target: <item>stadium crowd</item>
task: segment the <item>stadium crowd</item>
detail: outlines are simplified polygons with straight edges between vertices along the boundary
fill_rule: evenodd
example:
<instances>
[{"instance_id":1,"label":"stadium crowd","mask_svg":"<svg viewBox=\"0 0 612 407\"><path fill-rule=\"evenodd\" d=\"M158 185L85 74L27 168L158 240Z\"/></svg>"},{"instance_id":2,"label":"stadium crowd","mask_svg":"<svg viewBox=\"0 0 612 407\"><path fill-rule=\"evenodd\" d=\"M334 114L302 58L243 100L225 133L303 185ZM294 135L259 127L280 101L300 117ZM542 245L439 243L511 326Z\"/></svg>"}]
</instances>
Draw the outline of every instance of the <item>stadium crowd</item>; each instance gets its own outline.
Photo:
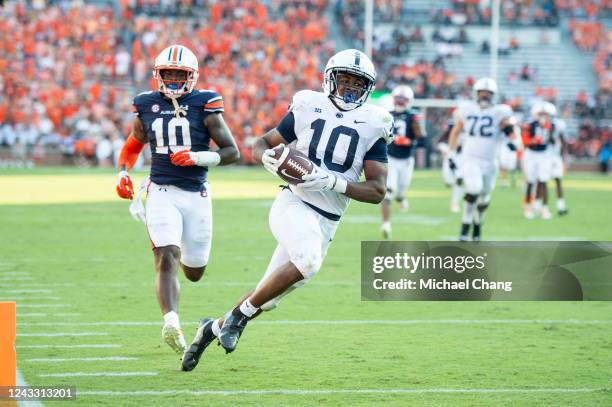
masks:
<instances>
[{"instance_id":1,"label":"stadium crowd","mask_svg":"<svg viewBox=\"0 0 612 407\"><path fill-rule=\"evenodd\" d=\"M300 88L319 89L321 81L320 69L336 46L327 36L329 22L323 17L329 0L247 0L121 0L119 12L109 6L84 5L79 2L14 1L0 9L0 145L12 147L14 155L40 155L46 145L57 146L67 161L111 165L131 127L130 102L137 92L157 87L150 74L153 60L159 51L169 44L178 42L190 47L200 59L200 87L215 89L224 96L227 121L238 141L244 160L250 162L250 142L276 123L285 111L293 93ZM612 117L611 88L612 34L599 28L597 41L592 40L592 27L601 27L596 15L609 8L608 2L590 2L585 5L571 0L557 2L504 0L504 18L517 18L518 23L551 25L547 18L559 13L580 18L569 24L576 46L597 51L593 64L599 79L599 90L594 96L580 91L575 101L560 103L560 110L566 117L574 115L585 120L577 139L576 155L594 156L591 139L602 140L609 134L608 128L597 124L599 119ZM445 59L453 55L440 53L434 61L399 61L392 56L409 55L410 44L424 42L424 35L420 26L413 24L399 24L390 32L375 31L373 59L379 68L378 89L389 90L401 83L411 84L418 98L468 98L475 78L460 79L445 67ZM448 47L459 46L469 40L462 26L482 17L479 1L451 1L440 22L454 22L453 32L442 26L433 31L434 41ZM361 0L337 0L334 4L335 16L345 37L363 40L360 17L364 11ZM403 2L396 0L376 0L375 14L377 21L396 22L401 19ZM533 80L538 72L527 64L520 72L509 73L507 80ZM556 89L535 87L535 96L556 102ZM518 110L524 109L524 100L516 98L506 101ZM545 20L536 20L542 9ZM463 13L467 18L455 18L456 13Z\"/></svg>"},{"instance_id":2,"label":"stadium crowd","mask_svg":"<svg viewBox=\"0 0 612 407\"><path fill-rule=\"evenodd\" d=\"M250 160L249 140L275 125L286 110L296 89L307 88L318 89L321 85L320 65L334 52L333 42L326 39L327 22L319 16L328 3L323 0L274 2L267 8L263 2L230 0L221 2L203 0L194 2L123 1L122 15L134 18L122 19L113 14L113 8L66 2L51 5L27 6L25 2L16 2L0 10L0 144L13 147L16 152L24 150L34 151L34 145L56 145L68 156L73 155L83 162L111 163L111 158L130 130L132 116L130 107L131 99L138 92L157 87L150 74L155 56L167 45L178 42L191 48L200 59L200 87L215 89L224 96L227 121L241 147L245 162ZM179 25L173 17L149 16L151 7L161 10L168 4L175 4L177 13L184 14ZM203 19L180 11L194 4L206 11L211 24L202 24Z\"/></svg>"}]
</instances>

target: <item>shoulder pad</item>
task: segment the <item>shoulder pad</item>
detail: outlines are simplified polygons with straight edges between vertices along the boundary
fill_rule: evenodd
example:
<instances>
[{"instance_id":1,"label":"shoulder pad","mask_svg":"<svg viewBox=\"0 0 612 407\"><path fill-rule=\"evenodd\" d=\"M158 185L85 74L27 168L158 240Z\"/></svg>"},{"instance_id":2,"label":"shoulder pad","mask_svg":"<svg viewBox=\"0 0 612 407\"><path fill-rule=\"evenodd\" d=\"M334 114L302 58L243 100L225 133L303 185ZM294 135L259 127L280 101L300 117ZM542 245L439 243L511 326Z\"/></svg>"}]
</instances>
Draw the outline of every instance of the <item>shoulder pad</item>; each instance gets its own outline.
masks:
<instances>
[{"instance_id":1,"label":"shoulder pad","mask_svg":"<svg viewBox=\"0 0 612 407\"><path fill-rule=\"evenodd\" d=\"M305 107L309 107L316 99L320 95L322 95L322 93L309 90L301 90L296 93L293 97L292 102L289 108L290 111L297 111L301 110Z\"/></svg>"},{"instance_id":2,"label":"shoulder pad","mask_svg":"<svg viewBox=\"0 0 612 407\"><path fill-rule=\"evenodd\" d=\"M371 122L371 126L376 129L380 130L379 138L383 138L387 144L392 144L394 136L393 132L394 120L392 114L385 109L381 107L369 104L367 105L370 109L369 115Z\"/></svg>"},{"instance_id":3,"label":"shoulder pad","mask_svg":"<svg viewBox=\"0 0 612 407\"><path fill-rule=\"evenodd\" d=\"M505 104L499 104L501 105L497 105L497 110L502 117L506 117L511 116L513 115L513 111L511 107L509 105Z\"/></svg>"}]
</instances>

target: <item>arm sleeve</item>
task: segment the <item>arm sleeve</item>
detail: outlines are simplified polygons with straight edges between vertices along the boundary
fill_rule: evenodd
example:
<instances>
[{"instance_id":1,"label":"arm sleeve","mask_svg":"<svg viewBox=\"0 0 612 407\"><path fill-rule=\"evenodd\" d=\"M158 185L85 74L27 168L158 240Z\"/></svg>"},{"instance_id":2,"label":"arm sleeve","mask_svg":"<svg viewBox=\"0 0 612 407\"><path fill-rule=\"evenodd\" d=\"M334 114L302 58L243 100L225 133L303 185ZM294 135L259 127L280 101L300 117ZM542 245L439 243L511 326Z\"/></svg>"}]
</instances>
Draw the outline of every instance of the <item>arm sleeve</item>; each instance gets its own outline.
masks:
<instances>
[{"instance_id":1,"label":"arm sleeve","mask_svg":"<svg viewBox=\"0 0 612 407\"><path fill-rule=\"evenodd\" d=\"M295 119L293 111L289 111L283 118L276 128L288 144L292 142L297 138L295 131Z\"/></svg>"},{"instance_id":2,"label":"arm sleeve","mask_svg":"<svg viewBox=\"0 0 612 407\"><path fill-rule=\"evenodd\" d=\"M369 160L377 161L381 162L386 163L388 162L387 153L387 144L383 138L379 138L373 145L366 153L364 157L364 161Z\"/></svg>"}]
</instances>

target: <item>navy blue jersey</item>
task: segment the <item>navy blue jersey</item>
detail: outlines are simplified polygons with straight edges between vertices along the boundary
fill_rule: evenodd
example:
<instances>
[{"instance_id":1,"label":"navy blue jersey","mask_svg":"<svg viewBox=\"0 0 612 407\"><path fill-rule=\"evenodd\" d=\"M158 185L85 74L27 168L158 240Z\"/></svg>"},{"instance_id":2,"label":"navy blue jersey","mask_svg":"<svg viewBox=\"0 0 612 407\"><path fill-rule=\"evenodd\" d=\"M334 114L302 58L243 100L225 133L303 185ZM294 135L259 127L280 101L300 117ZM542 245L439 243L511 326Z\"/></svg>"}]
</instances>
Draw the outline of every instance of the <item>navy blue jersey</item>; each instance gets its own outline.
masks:
<instances>
[{"instance_id":1,"label":"navy blue jersey","mask_svg":"<svg viewBox=\"0 0 612 407\"><path fill-rule=\"evenodd\" d=\"M154 183L173 185L188 191L201 191L207 176L207 167L193 166L186 167L173 165L170 160L170 154L187 148L195 152L209 150L210 136L204 122L207 115L223 111L223 100L219 94L210 90L195 90L190 93L177 99L178 105L188 113L175 118L175 110L171 101L156 91L143 92L133 99L133 113L140 118L144 127L145 133L150 144L152 155L152 161L150 178Z\"/></svg>"},{"instance_id":2,"label":"navy blue jersey","mask_svg":"<svg viewBox=\"0 0 612 407\"><path fill-rule=\"evenodd\" d=\"M413 147L416 141L416 135L413 130L413 126L418 124L420 118L418 112L414 111L410 109L403 112L391 112L394 119L394 140L392 144L388 146L388 155L395 158L404 159L409 158L411 155Z\"/></svg>"},{"instance_id":3,"label":"navy blue jersey","mask_svg":"<svg viewBox=\"0 0 612 407\"><path fill-rule=\"evenodd\" d=\"M524 142L528 149L536 151L542 151L546 150L548 144L552 142L552 138L555 131L555 127L554 123L550 123L546 126L542 126L537 120L530 123Z\"/></svg>"}]
</instances>

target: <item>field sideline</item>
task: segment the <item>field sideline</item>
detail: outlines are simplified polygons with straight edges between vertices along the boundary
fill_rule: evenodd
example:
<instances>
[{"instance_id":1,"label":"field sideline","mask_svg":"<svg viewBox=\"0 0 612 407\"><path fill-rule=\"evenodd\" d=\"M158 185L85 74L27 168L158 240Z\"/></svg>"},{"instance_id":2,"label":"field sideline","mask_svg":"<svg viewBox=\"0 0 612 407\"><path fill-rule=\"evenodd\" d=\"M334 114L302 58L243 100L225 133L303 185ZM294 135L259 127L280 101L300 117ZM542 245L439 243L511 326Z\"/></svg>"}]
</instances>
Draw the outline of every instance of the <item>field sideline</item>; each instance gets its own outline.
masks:
<instances>
[{"instance_id":1,"label":"field sideline","mask_svg":"<svg viewBox=\"0 0 612 407\"><path fill-rule=\"evenodd\" d=\"M312 283L288 296L277 309L249 325L236 352L228 356L213 345L194 373L178 372L179 359L160 341L161 318L155 297L153 263L144 226L130 218L126 202L114 197L115 172L105 170L39 169L0 171L0 288L0 300L18 300L18 368L29 385L73 385L78 389L76 402L52 402L52 406L181 405L375 405L384 402L394 405L612 405L612 304L607 302L504 302L488 303L452 302L364 302L360 301L359 241L379 239L380 208L353 201L339 228L321 272ZM241 294L259 280L275 245L267 226L267 212L280 182L261 169L233 169L211 170L214 218L214 235L211 259L203 282L193 284L181 276L181 316L188 341L193 337L196 319L225 312ZM483 233L484 239L514 239L610 240L612 179L594 174L573 174L568 177L566 192L570 215L548 221L523 219L520 205L522 188L496 188ZM410 195L411 212L401 216L394 207L394 238L398 240L441 240L456 237L461 217L448 211L449 191L443 186L439 172L417 171ZM135 184L146 174L137 172Z\"/></svg>"}]
</instances>

